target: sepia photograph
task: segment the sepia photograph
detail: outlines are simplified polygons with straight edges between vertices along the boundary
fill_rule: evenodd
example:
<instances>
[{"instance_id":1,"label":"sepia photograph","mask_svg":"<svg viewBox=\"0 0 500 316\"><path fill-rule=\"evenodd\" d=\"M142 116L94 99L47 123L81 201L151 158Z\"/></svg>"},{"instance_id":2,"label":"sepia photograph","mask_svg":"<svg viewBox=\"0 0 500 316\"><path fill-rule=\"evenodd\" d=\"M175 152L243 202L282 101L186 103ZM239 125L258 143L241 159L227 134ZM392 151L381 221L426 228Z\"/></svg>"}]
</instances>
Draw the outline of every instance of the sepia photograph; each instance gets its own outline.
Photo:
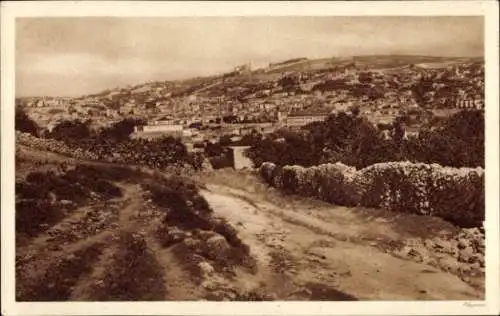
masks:
<instances>
[{"instance_id":1,"label":"sepia photograph","mask_svg":"<svg viewBox=\"0 0 500 316\"><path fill-rule=\"evenodd\" d=\"M485 183L498 187L498 170L498 161L486 164L488 150L498 159L498 135L488 138L486 124L489 115L498 124L498 100L488 101L486 30L485 14L405 15L401 14L339 14L259 14L135 16L103 15L22 15L12 18L11 77L2 77L2 175L10 168L11 205L5 209L6 193L2 176L2 223L7 209L12 215L9 237L12 249L11 283L13 303L86 302L257 302L466 301L465 306L486 306L487 272L498 278L498 197ZM12 165L5 166L4 155L12 155ZM486 207L496 214L488 218ZM9 150L6 139L14 140ZM7 107L13 116L5 118ZM10 119L10 131L3 122Z\"/></svg>"}]
</instances>

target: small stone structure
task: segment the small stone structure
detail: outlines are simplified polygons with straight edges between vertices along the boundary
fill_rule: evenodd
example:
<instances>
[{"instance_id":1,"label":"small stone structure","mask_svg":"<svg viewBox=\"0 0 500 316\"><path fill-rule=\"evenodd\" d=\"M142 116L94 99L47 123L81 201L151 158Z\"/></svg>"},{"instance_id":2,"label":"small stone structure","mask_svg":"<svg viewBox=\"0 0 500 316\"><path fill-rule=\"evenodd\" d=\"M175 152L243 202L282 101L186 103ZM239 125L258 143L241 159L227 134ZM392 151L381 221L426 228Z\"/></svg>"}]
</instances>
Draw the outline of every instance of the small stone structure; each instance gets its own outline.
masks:
<instances>
[{"instance_id":1,"label":"small stone structure","mask_svg":"<svg viewBox=\"0 0 500 316\"><path fill-rule=\"evenodd\" d=\"M245 150L251 147L249 146L233 146L229 147L230 151L229 153L233 169L241 169L246 167L251 168L253 167L253 163L249 158L244 155Z\"/></svg>"}]
</instances>

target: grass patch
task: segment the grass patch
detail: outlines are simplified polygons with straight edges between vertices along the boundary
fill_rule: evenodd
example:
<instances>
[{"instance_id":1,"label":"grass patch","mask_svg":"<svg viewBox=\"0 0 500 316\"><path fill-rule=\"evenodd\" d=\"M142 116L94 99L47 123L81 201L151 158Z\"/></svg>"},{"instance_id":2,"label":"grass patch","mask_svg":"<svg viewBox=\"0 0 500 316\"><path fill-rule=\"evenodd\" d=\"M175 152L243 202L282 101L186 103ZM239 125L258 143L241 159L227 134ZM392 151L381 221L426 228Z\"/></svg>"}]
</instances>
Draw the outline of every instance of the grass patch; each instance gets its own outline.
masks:
<instances>
[{"instance_id":1,"label":"grass patch","mask_svg":"<svg viewBox=\"0 0 500 316\"><path fill-rule=\"evenodd\" d=\"M60 206L52 204L46 200L22 200L17 202L16 203L16 234L32 237L36 236L46 228L55 224L65 217L65 210Z\"/></svg>"},{"instance_id":2,"label":"grass patch","mask_svg":"<svg viewBox=\"0 0 500 316\"><path fill-rule=\"evenodd\" d=\"M65 301L69 299L71 295L72 288L80 279L89 274L92 270L93 265L97 260L102 250L102 244L94 244L67 256L57 261L53 266L49 267L40 280L30 280L17 282L16 301ZM17 280L24 279L18 277Z\"/></svg>"},{"instance_id":3,"label":"grass patch","mask_svg":"<svg viewBox=\"0 0 500 316\"><path fill-rule=\"evenodd\" d=\"M104 301L146 301L163 300L165 296L166 292L163 282L163 277L162 268L147 246L146 242L142 236L128 232L124 232L120 237L118 248L112 259L111 263L104 278L101 286L95 286L93 293L93 300Z\"/></svg>"},{"instance_id":4,"label":"grass patch","mask_svg":"<svg viewBox=\"0 0 500 316\"><path fill-rule=\"evenodd\" d=\"M101 201L122 196L121 189L110 181L125 176L119 173L122 169L109 168L109 172L107 173L98 168L83 166L78 166L61 174L51 171L43 172L37 171L29 173L24 180L16 182L16 233L31 237L36 236L47 228L55 224L65 217L67 212L89 203L94 192ZM60 203L63 199L74 203Z\"/></svg>"}]
</instances>

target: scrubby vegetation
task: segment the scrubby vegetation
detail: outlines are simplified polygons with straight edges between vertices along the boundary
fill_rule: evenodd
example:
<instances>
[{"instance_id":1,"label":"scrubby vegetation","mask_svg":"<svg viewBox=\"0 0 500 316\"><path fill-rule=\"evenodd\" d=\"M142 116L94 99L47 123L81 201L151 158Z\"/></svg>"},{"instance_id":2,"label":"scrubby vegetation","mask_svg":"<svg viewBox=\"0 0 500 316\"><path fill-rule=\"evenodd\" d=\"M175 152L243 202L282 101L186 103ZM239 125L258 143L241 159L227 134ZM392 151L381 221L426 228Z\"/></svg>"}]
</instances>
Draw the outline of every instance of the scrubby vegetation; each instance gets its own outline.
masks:
<instances>
[{"instance_id":1,"label":"scrubby vegetation","mask_svg":"<svg viewBox=\"0 0 500 316\"><path fill-rule=\"evenodd\" d=\"M260 172L264 180L273 186L291 193L317 197L326 201L340 205L378 207L398 212L437 216L442 218L462 227L470 227L481 226L484 220L484 170L480 168L463 168L459 169L419 163L401 162L375 164L359 170L339 163L335 164L327 164L306 168L299 166L287 166L281 167L271 163L262 164Z\"/></svg>"},{"instance_id":2,"label":"scrubby vegetation","mask_svg":"<svg viewBox=\"0 0 500 316\"><path fill-rule=\"evenodd\" d=\"M120 235L117 246L117 250L111 259L112 263L111 267L102 278L102 282L93 288L92 297L98 301L126 301L139 300L143 301L162 300L165 294L165 289L162 277L162 268L148 248L143 236L128 232L124 232Z\"/></svg>"},{"instance_id":3,"label":"scrubby vegetation","mask_svg":"<svg viewBox=\"0 0 500 316\"><path fill-rule=\"evenodd\" d=\"M233 270L236 265L254 269L255 264L248 247L237 235L237 230L224 220L214 216L213 211L200 193L197 185L187 178L151 170L89 163L61 166L55 170L30 172L16 184L16 238L23 242L17 243L16 268L18 272L16 295L20 301L63 301L78 298L103 301L152 300L164 300L166 296L164 262L160 262L157 251L162 248L175 254L184 268L198 285L204 274L211 269L224 274L234 274ZM35 247L36 243L41 243L44 247ZM138 202L137 208L129 205Z\"/></svg>"},{"instance_id":4,"label":"scrubby vegetation","mask_svg":"<svg viewBox=\"0 0 500 316\"><path fill-rule=\"evenodd\" d=\"M75 285L91 273L93 266L99 258L99 256L102 252L103 245L98 243L83 248L77 251L71 256L60 258L56 261L50 269L47 269L38 282L30 284L32 280L27 280L23 282L22 286L17 285L16 299L20 301L65 301L70 299L72 290ZM21 277L24 278L23 274Z\"/></svg>"},{"instance_id":5,"label":"scrubby vegetation","mask_svg":"<svg viewBox=\"0 0 500 316\"><path fill-rule=\"evenodd\" d=\"M484 123L484 114L480 111L462 111L446 120L434 122L423 129L417 137L404 138L403 119L397 120L390 128L393 137L385 140L379 129L357 115L343 113L332 115L324 122L312 123L300 132L287 131L277 136L256 142L249 150L248 155L260 169L263 177L268 183L286 192L316 197L334 204L353 206L359 205L387 209L392 211L437 216L463 227L481 226L484 219Z\"/></svg>"},{"instance_id":6,"label":"scrubby vegetation","mask_svg":"<svg viewBox=\"0 0 500 316\"><path fill-rule=\"evenodd\" d=\"M242 265L250 269L255 269L255 262L251 256L249 247L237 236L237 230L224 220L213 216L213 211L203 197L199 194L197 186L191 180L176 176L168 177L154 177L154 181L144 183L143 188L148 192L152 201L167 214L156 231L156 237L163 247L174 247L174 253L190 267L191 273L194 277L199 277L200 271L197 263L206 261L220 272L228 272L233 265Z\"/></svg>"},{"instance_id":7,"label":"scrubby vegetation","mask_svg":"<svg viewBox=\"0 0 500 316\"><path fill-rule=\"evenodd\" d=\"M16 182L16 233L32 237L37 235L46 228L52 226L66 216L68 212L88 203L94 199L103 200L122 196L121 190L110 181L114 180L113 171L106 171L102 168L85 166L78 166L65 172L57 173L52 171L44 172L32 172L28 174L25 180Z\"/></svg>"}]
</instances>

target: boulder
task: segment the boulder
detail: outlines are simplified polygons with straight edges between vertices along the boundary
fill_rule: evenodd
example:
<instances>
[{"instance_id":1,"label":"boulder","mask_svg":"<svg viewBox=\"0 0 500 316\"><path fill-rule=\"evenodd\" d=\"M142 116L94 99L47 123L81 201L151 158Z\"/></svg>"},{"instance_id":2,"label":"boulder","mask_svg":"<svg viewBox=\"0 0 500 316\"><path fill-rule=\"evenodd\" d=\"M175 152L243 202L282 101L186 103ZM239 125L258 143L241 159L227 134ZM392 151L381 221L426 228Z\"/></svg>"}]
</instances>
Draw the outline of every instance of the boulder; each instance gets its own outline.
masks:
<instances>
[{"instance_id":1,"label":"boulder","mask_svg":"<svg viewBox=\"0 0 500 316\"><path fill-rule=\"evenodd\" d=\"M425 248L426 247L430 249L434 249L432 248L436 247L436 243L432 240L430 239L428 239L424 241Z\"/></svg>"},{"instance_id":2,"label":"boulder","mask_svg":"<svg viewBox=\"0 0 500 316\"><path fill-rule=\"evenodd\" d=\"M74 204L74 202L70 200L61 200L60 203L61 205L66 206L70 206Z\"/></svg>"},{"instance_id":3,"label":"boulder","mask_svg":"<svg viewBox=\"0 0 500 316\"><path fill-rule=\"evenodd\" d=\"M456 246L454 242L450 240L446 240L438 238L438 239L435 240L436 249L441 252L449 253L451 254L455 253L456 249L455 251Z\"/></svg>"},{"instance_id":4,"label":"boulder","mask_svg":"<svg viewBox=\"0 0 500 316\"><path fill-rule=\"evenodd\" d=\"M461 262L467 263L472 262L474 254L474 250L473 248L469 246L461 250L460 251L458 259Z\"/></svg>"},{"instance_id":5,"label":"boulder","mask_svg":"<svg viewBox=\"0 0 500 316\"><path fill-rule=\"evenodd\" d=\"M459 249L463 249L467 248L470 244L470 241L468 239L461 237L463 238L459 238L458 243L458 247Z\"/></svg>"},{"instance_id":6,"label":"boulder","mask_svg":"<svg viewBox=\"0 0 500 316\"><path fill-rule=\"evenodd\" d=\"M209 251L213 251L224 252L230 250L230 246L224 237L220 235L214 235L206 240L206 244Z\"/></svg>"},{"instance_id":7,"label":"boulder","mask_svg":"<svg viewBox=\"0 0 500 316\"><path fill-rule=\"evenodd\" d=\"M198 266L204 275L210 275L214 272L214 268L208 262L204 261L203 261L199 263L198 262Z\"/></svg>"},{"instance_id":8,"label":"boulder","mask_svg":"<svg viewBox=\"0 0 500 316\"><path fill-rule=\"evenodd\" d=\"M197 248L200 243L200 241L190 237L188 237L184 239L183 242L187 247L192 249Z\"/></svg>"}]
</instances>

